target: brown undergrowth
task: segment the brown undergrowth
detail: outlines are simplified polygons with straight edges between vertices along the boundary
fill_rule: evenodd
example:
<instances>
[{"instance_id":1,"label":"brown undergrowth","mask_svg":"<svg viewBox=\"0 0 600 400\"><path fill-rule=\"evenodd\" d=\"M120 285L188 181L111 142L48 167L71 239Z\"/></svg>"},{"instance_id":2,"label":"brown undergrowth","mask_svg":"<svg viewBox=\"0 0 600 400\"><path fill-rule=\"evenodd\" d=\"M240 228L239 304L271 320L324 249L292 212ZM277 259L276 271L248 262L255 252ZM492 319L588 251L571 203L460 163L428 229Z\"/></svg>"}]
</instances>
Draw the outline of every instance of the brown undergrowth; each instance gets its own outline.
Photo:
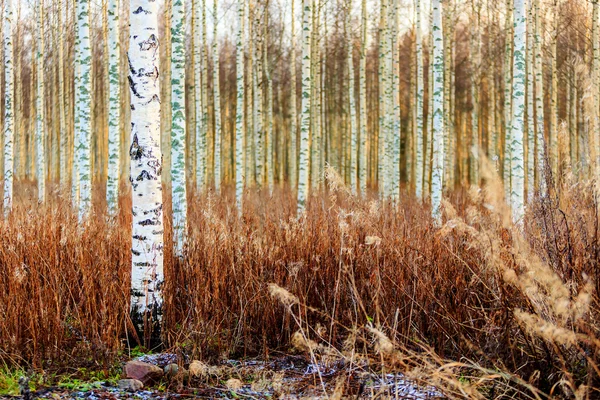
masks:
<instances>
[{"instance_id":1,"label":"brown undergrowth","mask_svg":"<svg viewBox=\"0 0 600 400\"><path fill-rule=\"evenodd\" d=\"M398 368L413 377L426 379L456 397L548 396L575 397L597 396L599 343L598 271L599 259L597 201L589 184L573 184L565 177L560 197L534 201L524 223L514 226L493 173L488 172L485 190L453 194L447 202L444 224L437 227L429 216L429 209L406 195L397 205L356 198L329 172L328 190L311 198L306 214L295 219L295 202L289 190L247 191L242 216L238 215L232 193L199 195L190 200L189 237L185 258L174 261L167 241L165 259L165 343L185 356L209 359L250 355L268 356L271 351L290 349L291 342L320 362L329 357L352 363L355 355L380 370ZM66 201L55 195L51 206L39 207L22 200L7 220L0 223L0 357L7 362L43 366L69 363L110 364L127 342L133 343L127 314L130 232L127 212L115 222L97 211L89 223L79 226ZM121 207L128 210L128 199L122 198Z\"/></svg>"}]
</instances>

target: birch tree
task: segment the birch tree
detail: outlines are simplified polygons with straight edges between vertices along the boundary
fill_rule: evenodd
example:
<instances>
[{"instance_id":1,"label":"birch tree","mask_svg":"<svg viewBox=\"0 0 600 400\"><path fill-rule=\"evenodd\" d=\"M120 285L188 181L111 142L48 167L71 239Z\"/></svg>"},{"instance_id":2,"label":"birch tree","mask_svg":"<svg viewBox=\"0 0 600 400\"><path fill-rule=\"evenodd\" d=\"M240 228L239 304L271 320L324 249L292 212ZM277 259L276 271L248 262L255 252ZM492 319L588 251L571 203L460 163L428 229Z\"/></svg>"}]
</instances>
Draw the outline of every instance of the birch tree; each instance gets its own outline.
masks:
<instances>
[{"instance_id":1,"label":"birch tree","mask_svg":"<svg viewBox=\"0 0 600 400\"><path fill-rule=\"evenodd\" d=\"M3 203L4 215L7 216L12 209L13 197L14 149L13 151L14 132L13 89L14 89L13 52L12 24L13 20L13 9L11 0L4 0L4 7L3 29L4 61L5 103L4 121L3 125L4 129L4 187L4 199Z\"/></svg>"},{"instance_id":2,"label":"birch tree","mask_svg":"<svg viewBox=\"0 0 600 400\"><path fill-rule=\"evenodd\" d=\"M293 191L296 187L297 177L297 162L298 158L297 149L297 125L298 121L297 116L297 93L296 54L296 30L295 26L296 22L295 6L296 0L291 0L291 37L290 60L291 91L290 98L290 122L289 170L289 174L290 186Z\"/></svg>"},{"instance_id":3,"label":"birch tree","mask_svg":"<svg viewBox=\"0 0 600 400\"><path fill-rule=\"evenodd\" d=\"M351 25L352 17L352 0L347 0L346 21L346 32L348 75L348 87L349 109L350 122L349 127L350 132L349 132L351 148L350 153L350 185L352 190L355 195L358 191L357 160L357 128L356 113L355 90L355 82L354 69L353 52L352 29Z\"/></svg>"},{"instance_id":4,"label":"birch tree","mask_svg":"<svg viewBox=\"0 0 600 400\"><path fill-rule=\"evenodd\" d=\"M36 62L37 62L36 71L37 90L36 93L36 165L38 189L38 201L44 204L46 196L46 139L44 98L45 84L44 73L45 65L44 60L45 50L44 13L45 15L44 5L44 1L40 0L37 11L37 16L36 43L37 47Z\"/></svg>"},{"instance_id":5,"label":"birch tree","mask_svg":"<svg viewBox=\"0 0 600 400\"><path fill-rule=\"evenodd\" d=\"M244 57L243 38L244 8L245 0L238 0L238 28L236 40L236 72L237 94L236 110L235 141L235 181L236 203L239 211L241 212L242 206L242 201L244 177L244 153L243 142L244 134L243 130L244 124Z\"/></svg>"},{"instance_id":6,"label":"birch tree","mask_svg":"<svg viewBox=\"0 0 600 400\"><path fill-rule=\"evenodd\" d=\"M361 195L366 198L367 184L367 107L366 72L367 50L367 9L366 0L362 0L361 15L361 45L360 54L359 75L360 129L359 156L359 184Z\"/></svg>"},{"instance_id":7,"label":"birch tree","mask_svg":"<svg viewBox=\"0 0 600 400\"><path fill-rule=\"evenodd\" d=\"M415 172L415 191L417 199L422 199L423 197L425 162L423 155L424 142L423 139L423 103L424 95L423 72L423 52L422 48L421 17L421 0L415 0L415 48L417 68L415 102L416 123L415 130L415 153L416 151L415 160L416 165Z\"/></svg>"},{"instance_id":8,"label":"birch tree","mask_svg":"<svg viewBox=\"0 0 600 400\"><path fill-rule=\"evenodd\" d=\"M298 166L299 170L297 203L298 202L297 208L298 216L302 214L305 209L308 194L309 180L309 138L311 118L311 95L310 95L312 83L311 70L311 50L312 28L312 0L303 0L302 25L302 73L301 77L302 83L302 106L300 118L300 149Z\"/></svg>"},{"instance_id":9,"label":"birch tree","mask_svg":"<svg viewBox=\"0 0 600 400\"><path fill-rule=\"evenodd\" d=\"M433 94L432 127L432 170L431 191L432 213L434 220L440 223L442 214L441 205L444 170L444 128L443 124L444 112L444 87L443 83L444 69L444 53L442 23L442 4L441 0L432 0L432 17L433 22L432 27L433 63Z\"/></svg>"},{"instance_id":10,"label":"birch tree","mask_svg":"<svg viewBox=\"0 0 600 400\"><path fill-rule=\"evenodd\" d=\"M175 252L176 256L182 256L187 223L186 176L185 156L186 152L186 121L185 98L185 13L184 0L173 0L172 5L171 30L171 151L171 171L173 226Z\"/></svg>"},{"instance_id":11,"label":"birch tree","mask_svg":"<svg viewBox=\"0 0 600 400\"><path fill-rule=\"evenodd\" d=\"M91 130L91 85L90 76L92 55L90 45L90 7L89 0L81 0L77 2L75 56L75 124L74 157L74 178L73 185L75 189L74 203L78 205L78 215L81 222L89 211L91 204L91 177L90 154Z\"/></svg>"},{"instance_id":12,"label":"birch tree","mask_svg":"<svg viewBox=\"0 0 600 400\"><path fill-rule=\"evenodd\" d=\"M524 183L525 179L524 162L524 154L523 139L525 128L524 118L525 114L526 50L525 42L526 38L526 25L525 0L514 0L514 24L515 28L514 37L513 70L513 94L512 98L513 106L511 128L510 154L511 158L511 194L510 199L514 222L520 222L524 215Z\"/></svg>"},{"instance_id":13,"label":"birch tree","mask_svg":"<svg viewBox=\"0 0 600 400\"><path fill-rule=\"evenodd\" d=\"M120 52L119 9L117 0L109 0L108 17L109 42L108 47L109 110L108 115L108 164L107 187L107 204L110 213L114 215L118 206L119 192L119 186L120 144L120 111L121 107L120 102L120 73L119 69L120 61Z\"/></svg>"},{"instance_id":14,"label":"birch tree","mask_svg":"<svg viewBox=\"0 0 600 400\"><path fill-rule=\"evenodd\" d=\"M163 259L163 210L161 181L162 161L160 142L160 116L161 110L159 76L159 60L158 3L152 0L130 0L130 38L128 55L129 65L129 78L131 105L130 169L130 180L132 184L132 265L131 288L131 312L141 314L145 320L156 318L160 321L162 313Z\"/></svg>"},{"instance_id":15,"label":"birch tree","mask_svg":"<svg viewBox=\"0 0 600 400\"><path fill-rule=\"evenodd\" d=\"M217 18L218 0L213 0L213 16L214 20L213 29L213 44L212 48L213 70L213 90L215 133L214 164L214 169L215 191L219 194L221 185L221 116L220 93L220 71L218 42L217 37L218 29Z\"/></svg>"},{"instance_id":16,"label":"birch tree","mask_svg":"<svg viewBox=\"0 0 600 400\"><path fill-rule=\"evenodd\" d=\"M535 32L534 37L535 47L534 51L535 55L535 96L536 118L536 174L537 184L541 195L545 195L545 181L543 177L543 172L545 169L545 150L544 127L543 77L542 58L542 37L540 33L539 0L534 0Z\"/></svg>"}]
</instances>

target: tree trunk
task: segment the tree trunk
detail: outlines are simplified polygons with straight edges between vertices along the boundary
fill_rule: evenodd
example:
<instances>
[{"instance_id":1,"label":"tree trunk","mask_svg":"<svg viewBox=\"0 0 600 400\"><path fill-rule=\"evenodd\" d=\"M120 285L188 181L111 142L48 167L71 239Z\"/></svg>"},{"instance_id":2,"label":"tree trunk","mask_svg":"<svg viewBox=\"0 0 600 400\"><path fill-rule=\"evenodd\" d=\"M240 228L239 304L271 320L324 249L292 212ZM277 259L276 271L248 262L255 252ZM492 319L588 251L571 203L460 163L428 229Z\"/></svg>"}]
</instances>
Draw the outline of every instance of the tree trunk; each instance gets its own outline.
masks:
<instances>
[{"instance_id":1,"label":"tree trunk","mask_svg":"<svg viewBox=\"0 0 600 400\"><path fill-rule=\"evenodd\" d=\"M131 125L130 150L131 164L130 179L132 183L132 265L131 288L131 309L133 316L143 316L143 331L146 342L162 318L163 254L163 207L161 179L162 163L160 125L161 103L160 99L159 72L158 3L151 0L130 0L130 39L128 55L129 65L129 79L131 99ZM140 325L139 318L135 319Z\"/></svg>"}]
</instances>

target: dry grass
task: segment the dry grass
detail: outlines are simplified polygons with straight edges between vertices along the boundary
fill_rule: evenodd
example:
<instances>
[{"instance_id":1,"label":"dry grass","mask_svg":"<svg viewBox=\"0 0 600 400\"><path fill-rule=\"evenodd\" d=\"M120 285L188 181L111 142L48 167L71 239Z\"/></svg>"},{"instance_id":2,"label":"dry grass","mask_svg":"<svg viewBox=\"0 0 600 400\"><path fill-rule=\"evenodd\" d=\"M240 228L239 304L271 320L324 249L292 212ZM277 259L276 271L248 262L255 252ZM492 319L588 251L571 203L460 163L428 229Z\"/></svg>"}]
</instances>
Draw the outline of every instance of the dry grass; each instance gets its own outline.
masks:
<instances>
[{"instance_id":1,"label":"dry grass","mask_svg":"<svg viewBox=\"0 0 600 400\"><path fill-rule=\"evenodd\" d=\"M235 210L231 191L194 197L190 207L190 236L186 259L176 260L166 253L166 343L178 352L205 359L263 354L279 349L289 350L291 342L320 362L334 359L366 364L379 370L400 369L412 377L426 379L455 397L546 396L573 397L598 396L591 389L600 387L598 364L600 345L598 296L600 251L596 205L591 184L574 184L565 176L561 198L536 200L523 226L513 227L496 178L487 170L485 191L454 194L446 205L446 223L442 229L433 226L428 209L407 196L398 206L355 198L330 174L331 189L312 198L304 218L295 219L295 203L289 191L277 188L271 196L266 192L247 192L241 219ZM111 363L127 341L133 342L127 314L127 293L129 269L129 220L109 222L99 211L88 225L79 228L66 202L57 198L52 207L32 207L25 202L0 227L0 358L41 367L69 363Z\"/></svg>"}]
</instances>

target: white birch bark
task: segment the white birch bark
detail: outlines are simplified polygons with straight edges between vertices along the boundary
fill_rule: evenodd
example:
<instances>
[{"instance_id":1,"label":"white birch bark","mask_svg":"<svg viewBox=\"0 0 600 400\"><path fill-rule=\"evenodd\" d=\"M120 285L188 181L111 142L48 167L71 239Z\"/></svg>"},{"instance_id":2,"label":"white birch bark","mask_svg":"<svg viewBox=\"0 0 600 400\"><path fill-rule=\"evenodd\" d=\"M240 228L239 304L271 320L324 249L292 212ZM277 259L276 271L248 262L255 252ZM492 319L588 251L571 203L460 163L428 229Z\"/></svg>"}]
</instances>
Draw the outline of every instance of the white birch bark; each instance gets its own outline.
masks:
<instances>
[{"instance_id":1,"label":"white birch bark","mask_svg":"<svg viewBox=\"0 0 600 400\"><path fill-rule=\"evenodd\" d=\"M217 36L218 31L217 26L217 14L218 0L213 0L213 16L214 20L213 29L213 43L212 47L213 69L213 88L214 110L215 131L214 166L214 171L215 189L216 193L220 193L221 181L221 116L220 93L220 73L219 52Z\"/></svg>"},{"instance_id":2,"label":"white birch bark","mask_svg":"<svg viewBox=\"0 0 600 400\"><path fill-rule=\"evenodd\" d=\"M119 69L120 61L120 46L119 39L120 35L119 26L119 14L118 0L110 0L108 10L108 28L109 32L108 55L109 100L108 125L109 129L108 134L108 164L107 187L107 202L109 213L115 215L118 206L119 190L120 142L120 111L121 107L120 102L120 73Z\"/></svg>"},{"instance_id":3,"label":"white birch bark","mask_svg":"<svg viewBox=\"0 0 600 400\"><path fill-rule=\"evenodd\" d=\"M356 112L355 89L354 63L353 60L353 46L351 20L352 10L352 0L347 0L346 21L346 33L348 73L349 84L348 88L349 108L350 122L349 126L350 130L350 142L351 146L350 157L350 186L354 194L358 193L357 158L358 160L357 147L357 129Z\"/></svg>"},{"instance_id":4,"label":"white birch bark","mask_svg":"<svg viewBox=\"0 0 600 400\"><path fill-rule=\"evenodd\" d=\"M240 214L242 209L242 201L244 181L244 150L243 146L244 138L244 134L243 130L244 124L244 100L245 96L244 89L244 57L243 38L244 8L245 0L238 0L238 28L236 40L236 74L237 91L235 137L235 163L236 167L235 180L236 203Z\"/></svg>"},{"instance_id":5,"label":"white birch bark","mask_svg":"<svg viewBox=\"0 0 600 400\"><path fill-rule=\"evenodd\" d=\"M298 166L299 170L297 206L298 217L304 212L308 195L309 181L309 138L311 118L311 88L312 84L311 69L311 50L312 28L312 0L303 0L302 19L302 73L301 77L302 83L302 106L300 118L300 150Z\"/></svg>"},{"instance_id":6,"label":"white birch bark","mask_svg":"<svg viewBox=\"0 0 600 400\"><path fill-rule=\"evenodd\" d=\"M388 37L387 20L387 4L388 0L380 0L380 15L379 38L379 56L378 79L379 116L378 137L378 155L377 170L378 188L380 196L387 197L387 175L386 164L387 125L386 126L388 109L387 94L388 83L387 64Z\"/></svg>"},{"instance_id":7,"label":"white birch bark","mask_svg":"<svg viewBox=\"0 0 600 400\"><path fill-rule=\"evenodd\" d=\"M82 221L89 211L91 204L91 168L90 164L91 120L91 61L92 57L90 41L90 7L89 0L80 0L77 4L76 18L77 34L75 66L77 70L75 76L75 140L74 165L76 165L76 178L74 182L76 194L75 198L78 209L79 220Z\"/></svg>"},{"instance_id":8,"label":"white birch bark","mask_svg":"<svg viewBox=\"0 0 600 400\"><path fill-rule=\"evenodd\" d=\"M525 128L524 118L525 114L526 55L526 48L525 44L526 36L526 25L525 0L514 0L514 24L515 28L514 37L513 70L513 94L512 98L513 106L511 128L511 140L510 144L511 158L511 192L510 201L512 209L513 219L517 223L521 221L524 215L524 183L525 179L523 139Z\"/></svg>"},{"instance_id":9,"label":"white birch bark","mask_svg":"<svg viewBox=\"0 0 600 400\"><path fill-rule=\"evenodd\" d=\"M400 4L399 0L393 0L391 13L391 43L392 47L390 56L391 64L390 68L391 82L390 94L392 113L390 119L390 145L391 149L390 154L390 177L389 181L390 185L390 195L393 201L399 201L400 193L400 164L401 130L400 88L400 57L399 48L400 34L399 30L400 24Z\"/></svg>"},{"instance_id":10,"label":"white birch bark","mask_svg":"<svg viewBox=\"0 0 600 400\"><path fill-rule=\"evenodd\" d=\"M543 175L545 168L545 149L544 126L543 76L542 61L542 38L540 31L539 0L534 0L535 34L535 96L536 118L536 179L537 185L540 195L545 195L545 180Z\"/></svg>"},{"instance_id":11,"label":"white birch bark","mask_svg":"<svg viewBox=\"0 0 600 400\"><path fill-rule=\"evenodd\" d=\"M173 229L175 250L175 255L182 257L187 224L186 173L185 157L186 149L185 70L186 59L185 52L185 9L184 0L173 0L172 4L171 31L171 127L170 131L171 137L171 172Z\"/></svg>"},{"instance_id":12,"label":"white birch bark","mask_svg":"<svg viewBox=\"0 0 600 400\"><path fill-rule=\"evenodd\" d=\"M4 71L5 93L5 107L3 127L4 127L4 184L3 186L4 192L3 208L5 217L12 211L13 197L14 150L13 148L14 136L14 127L13 94L14 90L13 47L12 25L13 19L13 9L11 0L4 0L4 7L3 29L4 62L5 66Z\"/></svg>"},{"instance_id":13,"label":"white birch bark","mask_svg":"<svg viewBox=\"0 0 600 400\"><path fill-rule=\"evenodd\" d=\"M44 59L45 51L44 47L45 43L44 20L44 1L40 0L37 11L36 42L37 48L36 63L37 61L36 74L37 87L36 96L36 170L38 193L38 201L44 204L46 197L46 138L44 97L45 83L44 71L45 67Z\"/></svg>"},{"instance_id":14,"label":"white birch bark","mask_svg":"<svg viewBox=\"0 0 600 400\"><path fill-rule=\"evenodd\" d=\"M442 214L441 205L443 185L444 167L444 128L443 124L444 116L444 53L442 23L442 4L441 0L432 0L432 8L433 22L432 26L433 64L433 97L432 130L432 167L431 190L432 216L437 223L440 223Z\"/></svg>"},{"instance_id":15,"label":"white birch bark","mask_svg":"<svg viewBox=\"0 0 600 400\"><path fill-rule=\"evenodd\" d=\"M66 188L69 180L68 173L68 145L69 131L66 124L66 114L65 110L67 101L65 97L64 86L64 35L58 33L58 71L59 105L60 131L59 135L60 141L60 184L62 188ZM58 0L58 9L57 16L59 29L62 29L63 23L67 22L63 15L65 12L62 0Z\"/></svg>"},{"instance_id":16,"label":"white birch bark","mask_svg":"<svg viewBox=\"0 0 600 400\"><path fill-rule=\"evenodd\" d=\"M421 23L421 0L415 0L415 19L416 21L415 26L416 34L415 34L417 73L416 79L415 108L416 117L415 150L416 153L415 158L416 167L415 168L415 192L418 199L423 199L425 162L423 152L424 148L423 127L423 108L424 94L423 71L423 57Z\"/></svg>"},{"instance_id":17,"label":"white birch bark","mask_svg":"<svg viewBox=\"0 0 600 400\"><path fill-rule=\"evenodd\" d=\"M205 148L202 141L203 123L203 101L201 71L202 67L201 60L201 53L202 45L201 34L202 30L201 23L201 11L200 0L193 0L193 60L194 82L195 130L195 135L196 189L198 192L202 191L205 181L204 171L205 153Z\"/></svg>"},{"instance_id":18,"label":"white birch bark","mask_svg":"<svg viewBox=\"0 0 600 400\"><path fill-rule=\"evenodd\" d=\"M161 318L162 288L164 279L163 268L163 210L161 181L162 161L160 142L160 117L161 111L160 96L159 71L158 3L152 0L130 0L130 38L128 55L130 96L131 100L131 141L130 152L131 162L130 179L132 186L132 253L131 306L132 312L138 312L143 315L149 313Z\"/></svg>"},{"instance_id":19,"label":"white birch bark","mask_svg":"<svg viewBox=\"0 0 600 400\"><path fill-rule=\"evenodd\" d=\"M360 128L359 157L359 185L361 195L366 199L367 191L367 107L366 72L366 67L368 42L367 27L367 9L366 0L362 0L361 23L361 45L359 71L359 90Z\"/></svg>"}]
</instances>

